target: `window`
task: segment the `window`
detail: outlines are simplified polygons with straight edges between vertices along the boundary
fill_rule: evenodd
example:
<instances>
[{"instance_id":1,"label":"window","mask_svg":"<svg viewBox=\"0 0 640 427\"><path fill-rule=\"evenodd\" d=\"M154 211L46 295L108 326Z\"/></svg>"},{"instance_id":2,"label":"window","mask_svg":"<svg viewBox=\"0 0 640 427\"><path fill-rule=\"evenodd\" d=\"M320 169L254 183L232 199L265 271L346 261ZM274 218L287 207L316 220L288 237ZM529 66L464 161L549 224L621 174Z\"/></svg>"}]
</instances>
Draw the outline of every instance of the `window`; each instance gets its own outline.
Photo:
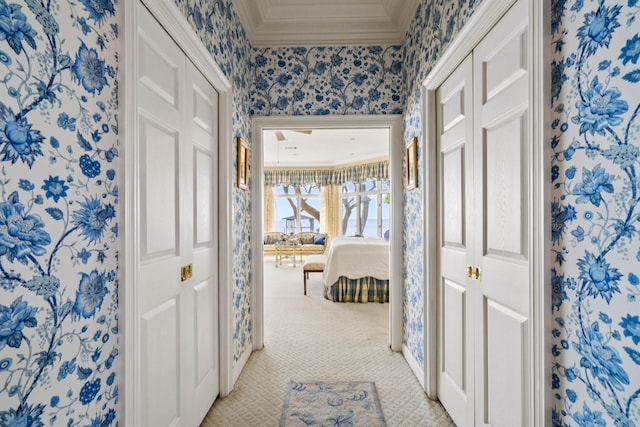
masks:
<instances>
[{"instance_id":1,"label":"window","mask_svg":"<svg viewBox=\"0 0 640 427\"><path fill-rule=\"evenodd\" d=\"M276 231L280 231L288 234L309 231L314 232L318 232L320 228L320 190L318 186L314 184L308 185L281 185L275 186L275 209Z\"/></svg>"},{"instance_id":2,"label":"window","mask_svg":"<svg viewBox=\"0 0 640 427\"><path fill-rule=\"evenodd\" d=\"M347 236L358 235L369 237L383 237L385 232L389 229L389 184L388 180L381 181L375 180L366 180L368 181L358 183L348 182L342 185L341 209L342 215L342 234Z\"/></svg>"}]
</instances>

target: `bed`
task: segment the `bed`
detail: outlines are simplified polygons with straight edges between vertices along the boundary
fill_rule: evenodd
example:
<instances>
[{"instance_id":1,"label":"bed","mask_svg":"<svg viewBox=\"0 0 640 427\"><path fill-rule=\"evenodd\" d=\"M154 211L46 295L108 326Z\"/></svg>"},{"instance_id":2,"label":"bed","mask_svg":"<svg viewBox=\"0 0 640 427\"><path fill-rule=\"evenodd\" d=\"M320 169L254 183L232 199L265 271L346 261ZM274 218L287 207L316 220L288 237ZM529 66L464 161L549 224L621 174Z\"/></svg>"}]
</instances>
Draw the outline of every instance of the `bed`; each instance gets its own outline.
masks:
<instances>
[{"instance_id":1,"label":"bed","mask_svg":"<svg viewBox=\"0 0 640 427\"><path fill-rule=\"evenodd\" d=\"M338 302L388 302L389 274L389 242L383 239L358 237L339 237L332 240L325 251L326 263L323 274L324 286L324 295L327 299Z\"/></svg>"}]
</instances>

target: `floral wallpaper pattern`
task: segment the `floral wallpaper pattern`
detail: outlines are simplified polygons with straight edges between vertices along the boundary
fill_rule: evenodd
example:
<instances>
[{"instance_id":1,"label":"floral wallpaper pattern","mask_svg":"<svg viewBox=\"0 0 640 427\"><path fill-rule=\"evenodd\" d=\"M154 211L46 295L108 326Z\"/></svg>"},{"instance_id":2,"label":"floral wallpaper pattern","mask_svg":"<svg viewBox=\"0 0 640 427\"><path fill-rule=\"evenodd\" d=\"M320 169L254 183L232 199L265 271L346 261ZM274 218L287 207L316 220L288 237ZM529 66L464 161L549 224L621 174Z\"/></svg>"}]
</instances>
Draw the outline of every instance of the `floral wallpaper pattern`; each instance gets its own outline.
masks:
<instances>
[{"instance_id":1,"label":"floral wallpaper pattern","mask_svg":"<svg viewBox=\"0 0 640 427\"><path fill-rule=\"evenodd\" d=\"M234 8L231 0L175 0L176 4L232 85L232 108L233 112L232 125L234 135L241 137L250 144L250 91L254 77L250 71L251 47ZM234 365L251 345L252 324L250 304L251 298L251 277L250 270L251 250L250 191L240 190L234 187L233 200L233 297L233 359ZM235 140L226 142L232 145L235 154ZM234 154L234 168L237 167ZM247 186L251 188L250 178Z\"/></svg>"},{"instance_id":2,"label":"floral wallpaper pattern","mask_svg":"<svg viewBox=\"0 0 640 427\"><path fill-rule=\"evenodd\" d=\"M481 2L480 0L464 0L450 1L422 0L409 27L403 46L404 67L402 80L407 83L405 89L406 101L404 109L404 140L407 141L416 135L418 139L419 189L423 186L421 179L423 173L422 169L424 144L422 132L422 119L423 113L421 95L421 84L426 78L449 44ZM404 250L404 276L405 280L404 299L404 343L409 349L413 357L421 366L424 362L423 321L424 317L423 294L424 274L422 262L424 256L422 235L423 219L421 190L411 190L405 193L403 246Z\"/></svg>"},{"instance_id":3,"label":"floral wallpaper pattern","mask_svg":"<svg viewBox=\"0 0 640 427\"><path fill-rule=\"evenodd\" d=\"M640 3L634 0L616 1L579 1L553 0L552 5L552 37L551 138L552 228L552 360L553 426L640 426L640 237L638 158L640 154L640 26L637 20L640 13Z\"/></svg>"},{"instance_id":4,"label":"floral wallpaper pattern","mask_svg":"<svg viewBox=\"0 0 640 427\"><path fill-rule=\"evenodd\" d=\"M117 0L61 2L34 0L0 0L0 426L41 426L45 425L96 426L114 425L118 403L118 333L117 270L118 224L116 218L118 204L117 167L118 154L117 91Z\"/></svg>"},{"instance_id":5,"label":"floral wallpaper pattern","mask_svg":"<svg viewBox=\"0 0 640 427\"><path fill-rule=\"evenodd\" d=\"M253 50L252 61L254 72L254 86L252 89L250 114L260 116L277 115L376 114L398 114L402 112L402 62L400 46L338 46L334 47L302 47L262 48Z\"/></svg>"}]
</instances>

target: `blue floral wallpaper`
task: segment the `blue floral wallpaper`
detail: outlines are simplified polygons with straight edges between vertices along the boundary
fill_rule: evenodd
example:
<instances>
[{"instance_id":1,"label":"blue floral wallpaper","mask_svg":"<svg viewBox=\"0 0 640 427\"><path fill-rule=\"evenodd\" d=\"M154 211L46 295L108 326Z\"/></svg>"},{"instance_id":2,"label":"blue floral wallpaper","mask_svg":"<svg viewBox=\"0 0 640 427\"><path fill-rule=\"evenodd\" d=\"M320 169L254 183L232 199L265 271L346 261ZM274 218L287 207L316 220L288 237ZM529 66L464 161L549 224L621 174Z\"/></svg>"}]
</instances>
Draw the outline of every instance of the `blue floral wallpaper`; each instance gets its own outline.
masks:
<instances>
[{"instance_id":1,"label":"blue floral wallpaper","mask_svg":"<svg viewBox=\"0 0 640 427\"><path fill-rule=\"evenodd\" d=\"M404 58L403 79L406 83L406 103L404 107L404 140L407 141L416 135L418 139L419 188L423 187L422 178L423 149L421 85L446 48L456 35L481 1L477 0L438 1L432 0L422 0L410 25L403 46L402 58ZM423 211L421 190L416 189L405 192L404 201L404 231L403 235L405 288L404 293L404 343L409 349L413 357L421 366L424 362L423 320L424 316L423 295L424 272L422 267L423 253Z\"/></svg>"},{"instance_id":2,"label":"blue floral wallpaper","mask_svg":"<svg viewBox=\"0 0 640 427\"><path fill-rule=\"evenodd\" d=\"M403 96L401 46L339 46L335 47L294 47L253 49L252 62L254 73L254 86L252 89L250 114L259 116L278 115L376 114L398 114L402 112Z\"/></svg>"},{"instance_id":3,"label":"blue floral wallpaper","mask_svg":"<svg viewBox=\"0 0 640 427\"><path fill-rule=\"evenodd\" d=\"M0 2L0 426L66 425L71 426L109 426L115 424L118 401L118 291L117 272L118 224L116 219L118 203L117 170L118 153L117 92L117 4L115 0L63 2L32 0Z\"/></svg>"},{"instance_id":4,"label":"blue floral wallpaper","mask_svg":"<svg viewBox=\"0 0 640 427\"><path fill-rule=\"evenodd\" d=\"M635 0L615 1L577 1L553 0L552 5L552 40L551 135L552 231L552 349L553 426L640 426L640 223L638 160L640 153L640 24L637 20L640 13L640 3Z\"/></svg>"},{"instance_id":5,"label":"blue floral wallpaper","mask_svg":"<svg viewBox=\"0 0 640 427\"><path fill-rule=\"evenodd\" d=\"M232 124L234 135L241 137L250 144L250 91L254 75L250 71L251 49L250 44L233 6L231 0L175 0L175 3L190 23L194 30L232 85L233 107L233 117ZM251 299L251 273L250 269L251 249L250 191L234 188L233 201L233 305L234 309L233 316L234 329L233 334L233 359L235 364L251 345L252 324L250 303ZM235 153L235 141L228 141L233 147L232 153ZM251 189L251 179L247 184Z\"/></svg>"}]
</instances>

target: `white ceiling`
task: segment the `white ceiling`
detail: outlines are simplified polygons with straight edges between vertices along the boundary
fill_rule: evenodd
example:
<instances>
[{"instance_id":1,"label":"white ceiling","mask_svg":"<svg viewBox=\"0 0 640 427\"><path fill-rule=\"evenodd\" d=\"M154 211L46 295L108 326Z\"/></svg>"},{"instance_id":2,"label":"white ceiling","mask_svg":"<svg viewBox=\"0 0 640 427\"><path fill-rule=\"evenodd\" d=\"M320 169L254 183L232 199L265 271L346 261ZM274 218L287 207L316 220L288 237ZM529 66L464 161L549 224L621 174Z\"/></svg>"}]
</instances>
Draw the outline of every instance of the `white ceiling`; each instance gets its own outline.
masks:
<instances>
[{"instance_id":1,"label":"white ceiling","mask_svg":"<svg viewBox=\"0 0 640 427\"><path fill-rule=\"evenodd\" d=\"M419 0L232 0L248 38L254 47L350 45L402 44L408 26L415 13Z\"/></svg>"},{"instance_id":2,"label":"white ceiling","mask_svg":"<svg viewBox=\"0 0 640 427\"><path fill-rule=\"evenodd\" d=\"M325 129L313 129L310 135L292 130L281 130L286 139L282 141L278 141L275 130L263 130L264 162L265 167L333 167L347 164L365 162L369 160L378 160L389 156L389 129L380 128L378 129L341 129L337 130Z\"/></svg>"}]
</instances>

